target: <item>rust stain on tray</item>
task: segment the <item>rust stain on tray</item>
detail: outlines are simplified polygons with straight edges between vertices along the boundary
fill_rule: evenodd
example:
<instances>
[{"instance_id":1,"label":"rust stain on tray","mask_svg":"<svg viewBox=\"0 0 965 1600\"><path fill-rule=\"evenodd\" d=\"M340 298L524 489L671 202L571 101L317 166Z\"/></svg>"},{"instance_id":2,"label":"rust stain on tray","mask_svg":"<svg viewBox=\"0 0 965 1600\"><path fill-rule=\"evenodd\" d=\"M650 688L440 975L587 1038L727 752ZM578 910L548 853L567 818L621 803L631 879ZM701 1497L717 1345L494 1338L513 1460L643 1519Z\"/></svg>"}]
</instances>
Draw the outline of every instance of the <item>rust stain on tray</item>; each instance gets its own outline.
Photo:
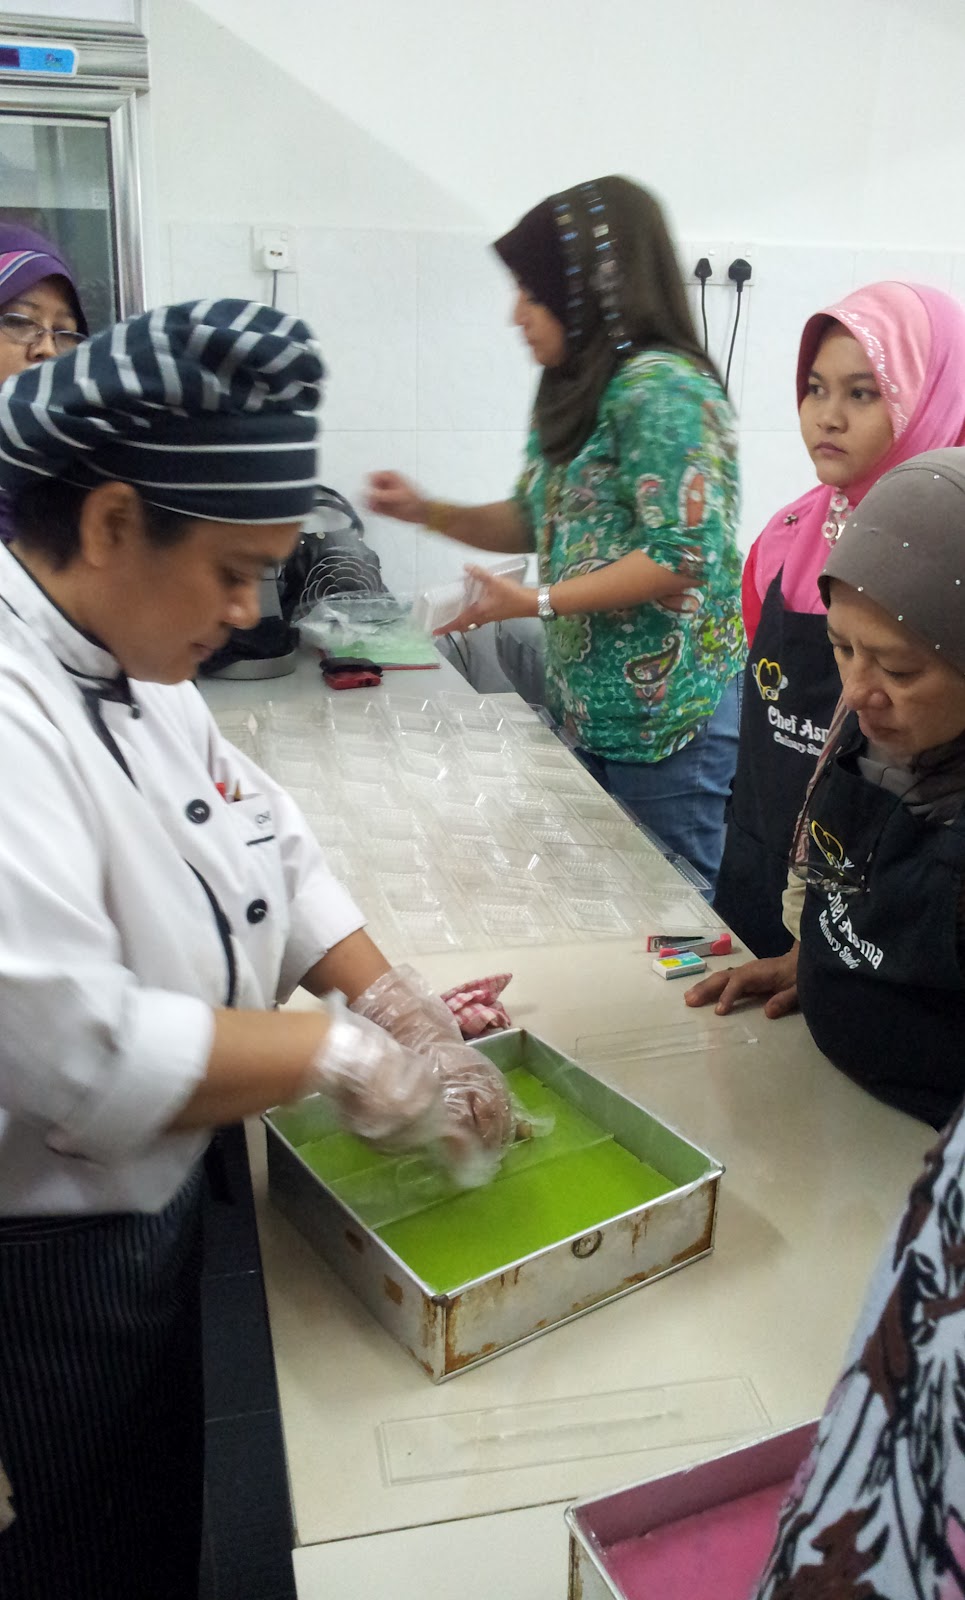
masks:
<instances>
[{"instance_id":1,"label":"rust stain on tray","mask_svg":"<svg viewBox=\"0 0 965 1600\"><path fill-rule=\"evenodd\" d=\"M632 1228L631 1247L634 1251L641 1239L646 1237L649 1222L650 1210L648 1207L634 1223Z\"/></svg>"},{"instance_id":2,"label":"rust stain on tray","mask_svg":"<svg viewBox=\"0 0 965 1600\"><path fill-rule=\"evenodd\" d=\"M398 1305L401 1305L403 1300L403 1291L402 1286L386 1275L383 1280L385 1293L389 1299Z\"/></svg>"},{"instance_id":3,"label":"rust stain on tray","mask_svg":"<svg viewBox=\"0 0 965 1600\"><path fill-rule=\"evenodd\" d=\"M360 1254L363 1254L365 1248L364 1241L360 1235L349 1229L344 1229L344 1235L347 1243Z\"/></svg>"}]
</instances>

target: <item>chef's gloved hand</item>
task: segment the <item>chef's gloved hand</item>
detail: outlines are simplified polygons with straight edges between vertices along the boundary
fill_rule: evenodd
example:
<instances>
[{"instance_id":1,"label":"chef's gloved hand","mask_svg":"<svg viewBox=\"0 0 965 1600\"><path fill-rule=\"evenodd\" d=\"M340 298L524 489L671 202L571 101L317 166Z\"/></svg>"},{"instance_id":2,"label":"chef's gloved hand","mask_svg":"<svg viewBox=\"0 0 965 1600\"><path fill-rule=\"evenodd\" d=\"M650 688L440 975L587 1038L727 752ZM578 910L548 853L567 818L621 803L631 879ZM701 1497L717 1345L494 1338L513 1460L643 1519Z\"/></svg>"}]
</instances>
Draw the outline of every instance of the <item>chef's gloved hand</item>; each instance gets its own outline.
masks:
<instances>
[{"instance_id":1,"label":"chef's gloved hand","mask_svg":"<svg viewBox=\"0 0 965 1600\"><path fill-rule=\"evenodd\" d=\"M332 1008L330 1025L312 1063L306 1091L321 1093L333 1103L346 1130L383 1147L398 1150L421 1148L443 1135L445 1120L438 1069L426 1053L419 1054L404 1047L388 1033L363 1017L350 1017L342 1008Z\"/></svg>"},{"instance_id":2,"label":"chef's gloved hand","mask_svg":"<svg viewBox=\"0 0 965 1600\"><path fill-rule=\"evenodd\" d=\"M382 975L353 1002L351 1010L382 1027L407 1048L418 1052L431 1062L439 1080L444 1118L443 1149L454 1178L465 1186L474 1186L489 1180L498 1165L503 1147L513 1139L514 1121L506 1084L501 1073L481 1054L463 1042L460 1027L446 1005L434 995L411 967L399 966Z\"/></svg>"},{"instance_id":3,"label":"chef's gloved hand","mask_svg":"<svg viewBox=\"0 0 965 1600\"><path fill-rule=\"evenodd\" d=\"M456 1019L443 1001L433 994L419 974L410 965L404 964L390 969L371 984L351 1005L351 1010L382 1027L408 1049L423 1050L430 1044L446 1039L461 1042L462 1036Z\"/></svg>"}]
</instances>

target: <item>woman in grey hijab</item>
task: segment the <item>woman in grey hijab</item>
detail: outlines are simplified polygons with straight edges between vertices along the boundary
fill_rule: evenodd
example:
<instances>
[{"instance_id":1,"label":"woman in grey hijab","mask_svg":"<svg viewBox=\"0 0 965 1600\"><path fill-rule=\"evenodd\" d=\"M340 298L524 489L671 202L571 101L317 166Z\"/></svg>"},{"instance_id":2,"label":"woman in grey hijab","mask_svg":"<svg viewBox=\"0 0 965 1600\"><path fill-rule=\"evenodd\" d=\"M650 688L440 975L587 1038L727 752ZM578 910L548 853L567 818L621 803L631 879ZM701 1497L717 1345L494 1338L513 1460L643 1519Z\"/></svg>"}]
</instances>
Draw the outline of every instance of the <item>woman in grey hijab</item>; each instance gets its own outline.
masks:
<instances>
[{"instance_id":1,"label":"woman in grey hijab","mask_svg":"<svg viewBox=\"0 0 965 1600\"><path fill-rule=\"evenodd\" d=\"M832 1062L878 1097L938 1127L944 1126L965 1092L965 1061L961 1044L965 1020L965 449L948 449L915 456L878 480L849 521L819 580L844 692L798 826L784 917L797 942L786 956L746 964L698 983L685 997L692 1007L714 1002L722 1015L746 994L766 995L765 1014L776 1018L800 1006L815 1041Z\"/></svg>"}]
</instances>

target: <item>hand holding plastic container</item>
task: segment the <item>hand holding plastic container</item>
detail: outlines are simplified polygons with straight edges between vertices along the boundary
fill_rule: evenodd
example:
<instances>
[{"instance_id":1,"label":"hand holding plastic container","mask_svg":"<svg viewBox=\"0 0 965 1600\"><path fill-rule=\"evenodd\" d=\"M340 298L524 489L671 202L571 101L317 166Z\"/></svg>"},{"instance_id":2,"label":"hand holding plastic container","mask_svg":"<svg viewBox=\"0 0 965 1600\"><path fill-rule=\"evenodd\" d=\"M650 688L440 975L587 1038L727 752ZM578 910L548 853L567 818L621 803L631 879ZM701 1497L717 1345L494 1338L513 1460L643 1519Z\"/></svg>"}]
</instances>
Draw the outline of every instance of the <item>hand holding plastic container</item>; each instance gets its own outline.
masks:
<instances>
[{"instance_id":1,"label":"hand holding plastic container","mask_svg":"<svg viewBox=\"0 0 965 1600\"><path fill-rule=\"evenodd\" d=\"M413 624L433 634L476 628L481 624L466 614L485 599L485 581L467 568L464 580L430 588L418 596L413 604L410 619ZM512 556L477 570L497 579L504 579L517 584L526 572L526 556Z\"/></svg>"}]
</instances>

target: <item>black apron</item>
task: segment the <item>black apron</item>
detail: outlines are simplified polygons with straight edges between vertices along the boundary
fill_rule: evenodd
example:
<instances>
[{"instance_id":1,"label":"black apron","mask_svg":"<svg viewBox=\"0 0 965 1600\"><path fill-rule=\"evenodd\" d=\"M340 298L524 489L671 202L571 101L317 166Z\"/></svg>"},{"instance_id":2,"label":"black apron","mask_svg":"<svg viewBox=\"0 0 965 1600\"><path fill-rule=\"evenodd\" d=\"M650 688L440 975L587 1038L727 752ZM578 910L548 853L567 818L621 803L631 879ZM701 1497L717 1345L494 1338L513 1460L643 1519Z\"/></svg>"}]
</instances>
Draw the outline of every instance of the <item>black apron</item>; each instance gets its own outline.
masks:
<instances>
[{"instance_id":1,"label":"black apron","mask_svg":"<svg viewBox=\"0 0 965 1600\"><path fill-rule=\"evenodd\" d=\"M827 884L808 883L802 920L798 980L799 1003L814 1041L833 1064L884 1102L941 1128L965 1095L965 980L957 949L957 922L965 868L965 815L943 825L912 814L899 798L862 778L855 759L863 744L855 719L848 718L841 748L820 777L809 804L810 826L833 859L844 857L847 876L866 885L852 894L834 889L832 869ZM811 844L811 864L823 860L818 845Z\"/></svg>"},{"instance_id":2,"label":"black apron","mask_svg":"<svg viewBox=\"0 0 965 1600\"><path fill-rule=\"evenodd\" d=\"M0 1537L0 1597L11 1600L197 1600L201 1546L204 1432L201 1326L201 1173L199 1165L161 1213L15 1218L0 1221L0 1457L11 1481L15 1521Z\"/></svg>"},{"instance_id":3,"label":"black apron","mask_svg":"<svg viewBox=\"0 0 965 1600\"><path fill-rule=\"evenodd\" d=\"M725 844L713 905L747 949L760 958L785 953L793 941L782 922L782 900L795 825L840 693L840 681L827 633L826 617L785 610L781 587L783 568L768 587L744 678L738 759L727 816Z\"/></svg>"}]
</instances>

